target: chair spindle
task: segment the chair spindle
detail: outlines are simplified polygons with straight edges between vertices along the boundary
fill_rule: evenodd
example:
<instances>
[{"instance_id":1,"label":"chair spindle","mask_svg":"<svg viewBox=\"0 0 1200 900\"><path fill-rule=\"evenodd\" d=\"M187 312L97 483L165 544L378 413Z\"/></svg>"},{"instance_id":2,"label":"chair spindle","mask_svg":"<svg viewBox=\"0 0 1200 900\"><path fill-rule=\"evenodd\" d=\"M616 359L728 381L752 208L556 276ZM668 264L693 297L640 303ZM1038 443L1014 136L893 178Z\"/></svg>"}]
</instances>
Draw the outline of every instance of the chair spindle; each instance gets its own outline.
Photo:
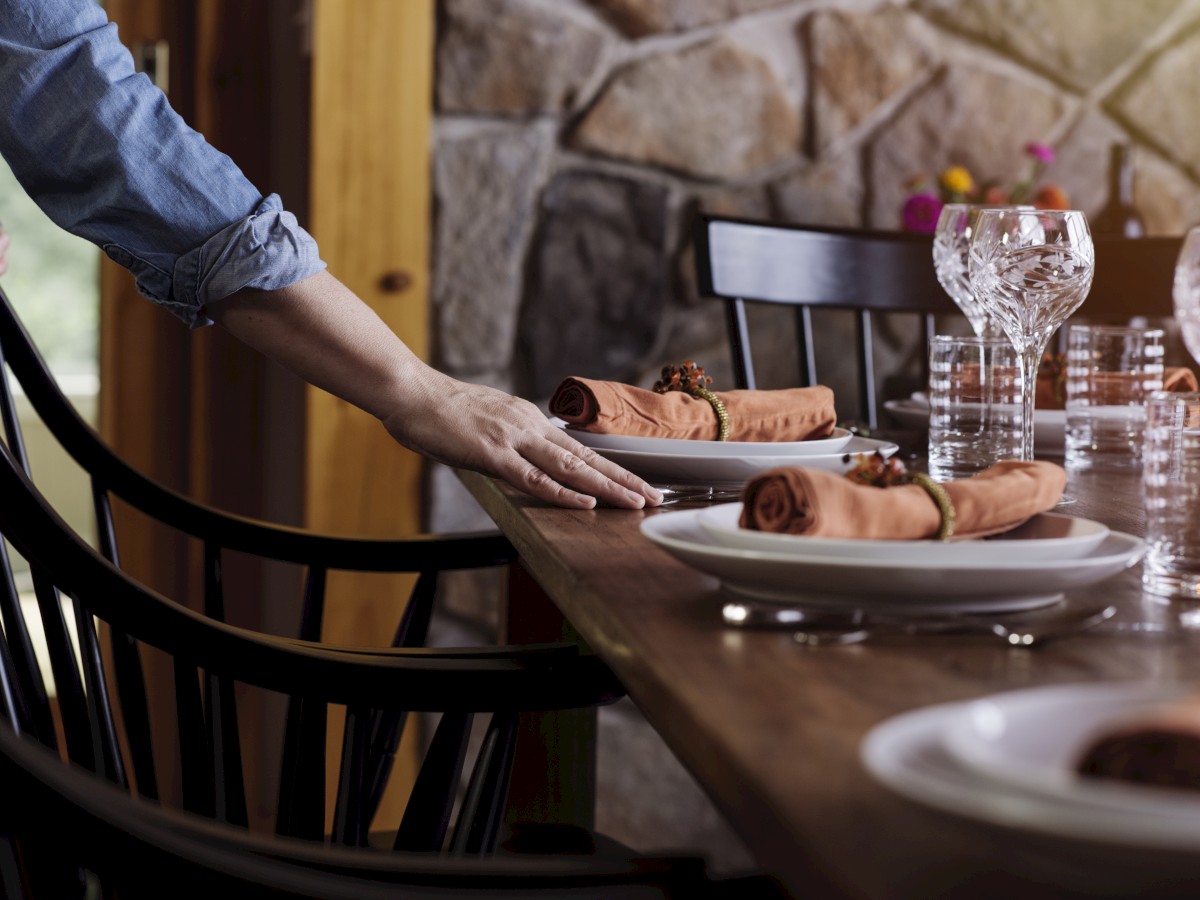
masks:
<instances>
[{"instance_id":1,"label":"chair spindle","mask_svg":"<svg viewBox=\"0 0 1200 900\"><path fill-rule=\"evenodd\" d=\"M517 714L510 712L498 712L493 715L476 761L460 811L451 849L452 854L458 856L492 854L499 838L510 783L517 732Z\"/></svg>"},{"instance_id":2,"label":"chair spindle","mask_svg":"<svg viewBox=\"0 0 1200 900\"><path fill-rule=\"evenodd\" d=\"M438 852L443 848L469 742L473 713L447 713L442 714L415 782L394 843L395 851Z\"/></svg>"}]
</instances>

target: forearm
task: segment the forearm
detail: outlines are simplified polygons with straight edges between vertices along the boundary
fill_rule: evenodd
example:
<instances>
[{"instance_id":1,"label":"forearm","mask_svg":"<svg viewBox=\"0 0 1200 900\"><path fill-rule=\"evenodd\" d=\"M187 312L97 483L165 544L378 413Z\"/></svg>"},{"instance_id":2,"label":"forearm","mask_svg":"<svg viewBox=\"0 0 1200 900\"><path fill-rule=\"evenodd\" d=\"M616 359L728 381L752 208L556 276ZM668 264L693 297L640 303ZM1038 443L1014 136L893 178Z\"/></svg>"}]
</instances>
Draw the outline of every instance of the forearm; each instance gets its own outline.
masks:
<instances>
[{"instance_id":1,"label":"forearm","mask_svg":"<svg viewBox=\"0 0 1200 900\"><path fill-rule=\"evenodd\" d=\"M554 426L533 404L488 387L461 383L422 363L371 309L334 277L323 272L272 292L247 288L209 306L208 315L233 335L316 385L375 415L398 442L439 462L490 473L540 498L565 506L592 507L598 498L619 506L636 507L662 500L658 492L634 476L594 453Z\"/></svg>"},{"instance_id":2,"label":"forearm","mask_svg":"<svg viewBox=\"0 0 1200 900\"><path fill-rule=\"evenodd\" d=\"M374 311L331 274L324 271L287 287L271 291L245 289L208 307L209 316L234 336L312 383L383 420L392 414L437 375L415 356Z\"/></svg>"}]
</instances>

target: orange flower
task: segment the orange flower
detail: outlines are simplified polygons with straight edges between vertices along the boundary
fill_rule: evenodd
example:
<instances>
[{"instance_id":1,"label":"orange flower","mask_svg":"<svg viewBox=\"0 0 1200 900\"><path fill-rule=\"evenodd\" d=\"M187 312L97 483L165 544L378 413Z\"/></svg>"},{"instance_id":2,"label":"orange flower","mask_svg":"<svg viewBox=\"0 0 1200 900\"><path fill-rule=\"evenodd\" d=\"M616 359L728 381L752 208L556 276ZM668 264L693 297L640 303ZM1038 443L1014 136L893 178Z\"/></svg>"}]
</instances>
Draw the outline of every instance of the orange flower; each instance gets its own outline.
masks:
<instances>
[{"instance_id":1,"label":"orange flower","mask_svg":"<svg viewBox=\"0 0 1200 900\"><path fill-rule=\"evenodd\" d=\"M982 199L984 203L1002 205L1007 204L1009 200L1007 192L999 186L994 185L987 188L984 192Z\"/></svg>"},{"instance_id":2,"label":"orange flower","mask_svg":"<svg viewBox=\"0 0 1200 900\"><path fill-rule=\"evenodd\" d=\"M1062 188L1055 184L1046 184L1037 190L1032 199L1033 205L1040 209L1050 209L1061 210L1070 209L1070 201L1068 196Z\"/></svg>"}]
</instances>

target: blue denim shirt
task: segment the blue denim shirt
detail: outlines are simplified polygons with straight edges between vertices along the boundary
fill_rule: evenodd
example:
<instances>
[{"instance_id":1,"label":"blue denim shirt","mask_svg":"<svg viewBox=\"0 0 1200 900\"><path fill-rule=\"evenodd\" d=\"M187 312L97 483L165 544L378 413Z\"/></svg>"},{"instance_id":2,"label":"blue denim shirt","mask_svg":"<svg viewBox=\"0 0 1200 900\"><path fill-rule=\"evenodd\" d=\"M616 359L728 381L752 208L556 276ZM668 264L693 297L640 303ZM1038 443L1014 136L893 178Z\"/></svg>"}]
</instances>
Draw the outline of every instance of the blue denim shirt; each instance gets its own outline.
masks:
<instances>
[{"instance_id":1,"label":"blue denim shirt","mask_svg":"<svg viewBox=\"0 0 1200 900\"><path fill-rule=\"evenodd\" d=\"M210 323L204 308L244 287L271 289L285 286L324 269L315 242L274 194L264 198L232 161L188 127L144 74L135 73L132 58L118 39L117 30L94 0L0 0L0 152L26 191L57 225L96 244L134 274L139 292L172 310L192 327Z\"/></svg>"}]
</instances>

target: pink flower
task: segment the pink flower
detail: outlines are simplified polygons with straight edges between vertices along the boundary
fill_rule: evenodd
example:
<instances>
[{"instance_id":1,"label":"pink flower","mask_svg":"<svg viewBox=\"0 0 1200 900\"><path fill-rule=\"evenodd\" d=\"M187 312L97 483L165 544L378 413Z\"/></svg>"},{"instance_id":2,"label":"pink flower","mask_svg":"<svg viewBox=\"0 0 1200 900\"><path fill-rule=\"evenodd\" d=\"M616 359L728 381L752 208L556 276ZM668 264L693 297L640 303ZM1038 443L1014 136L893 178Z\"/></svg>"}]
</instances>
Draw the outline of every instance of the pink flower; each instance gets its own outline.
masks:
<instances>
[{"instance_id":1,"label":"pink flower","mask_svg":"<svg viewBox=\"0 0 1200 900\"><path fill-rule=\"evenodd\" d=\"M911 196L906 200L902 210L902 226L907 231L921 233L934 233L943 204L939 197L931 193L919 193Z\"/></svg>"},{"instance_id":2,"label":"pink flower","mask_svg":"<svg viewBox=\"0 0 1200 900\"><path fill-rule=\"evenodd\" d=\"M1035 142L1030 142L1025 149L1026 154L1030 156L1038 162L1044 165L1049 165L1053 163L1055 158L1055 152L1053 148L1048 145Z\"/></svg>"}]
</instances>

